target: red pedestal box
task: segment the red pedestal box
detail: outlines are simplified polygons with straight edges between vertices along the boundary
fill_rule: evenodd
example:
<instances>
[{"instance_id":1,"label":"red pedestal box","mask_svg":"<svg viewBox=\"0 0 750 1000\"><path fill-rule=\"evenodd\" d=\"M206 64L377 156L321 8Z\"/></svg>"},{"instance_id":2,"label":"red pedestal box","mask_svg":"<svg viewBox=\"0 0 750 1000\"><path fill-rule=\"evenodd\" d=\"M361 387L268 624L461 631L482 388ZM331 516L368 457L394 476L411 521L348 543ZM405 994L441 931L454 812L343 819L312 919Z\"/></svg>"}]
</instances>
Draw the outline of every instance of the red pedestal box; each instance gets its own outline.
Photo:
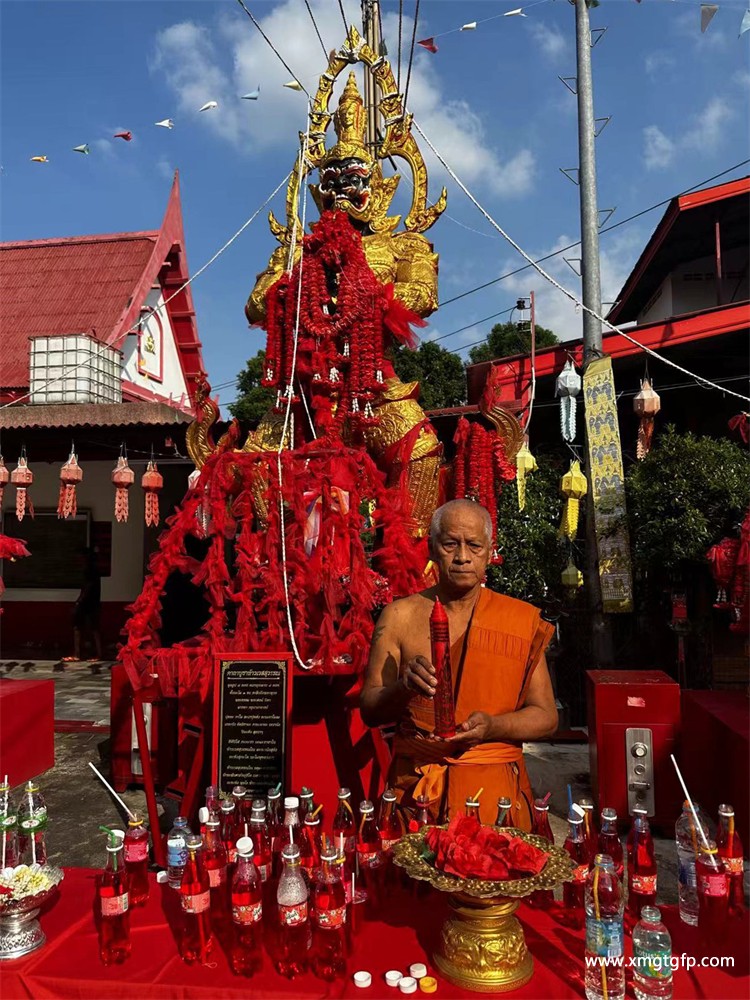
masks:
<instances>
[{"instance_id":1,"label":"red pedestal box","mask_svg":"<svg viewBox=\"0 0 750 1000\"><path fill-rule=\"evenodd\" d=\"M677 683L661 671L587 671L587 694L590 766L593 791L600 810L605 807L615 808L622 827L628 823L628 764L635 761L627 744L629 729L650 730L653 762L654 809L652 823L665 829L673 825L680 810L681 794L669 756L675 752L680 726L680 690Z\"/></svg>"},{"instance_id":2,"label":"red pedestal box","mask_svg":"<svg viewBox=\"0 0 750 1000\"><path fill-rule=\"evenodd\" d=\"M739 691L684 691L682 697L683 739L681 743L680 767L691 795L717 821L719 803L728 803L734 807L736 827L742 841L746 858L750 853L750 817L748 807L748 790L750 786L750 705L745 694Z\"/></svg>"},{"instance_id":3,"label":"red pedestal box","mask_svg":"<svg viewBox=\"0 0 750 1000\"><path fill-rule=\"evenodd\" d=\"M24 680L2 679L0 683L0 758L3 774L7 773L11 787L25 782L54 766L54 680Z\"/></svg>"}]
</instances>

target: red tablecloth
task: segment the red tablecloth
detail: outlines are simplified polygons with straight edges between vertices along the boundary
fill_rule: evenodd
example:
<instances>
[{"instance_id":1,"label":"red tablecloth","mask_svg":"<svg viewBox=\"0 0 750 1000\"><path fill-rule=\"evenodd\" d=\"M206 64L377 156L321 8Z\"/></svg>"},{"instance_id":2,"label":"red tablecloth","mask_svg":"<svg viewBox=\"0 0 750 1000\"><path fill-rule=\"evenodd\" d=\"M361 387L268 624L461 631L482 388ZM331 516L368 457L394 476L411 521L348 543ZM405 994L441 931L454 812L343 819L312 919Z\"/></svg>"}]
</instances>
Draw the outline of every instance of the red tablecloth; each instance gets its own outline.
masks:
<instances>
[{"instance_id":1,"label":"red tablecloth","mask_svg":"<svg viewBox=\"0 0 750 1000\"><path fill-rule=\"evenodd\" d=\"M138 997L199 998L314 998L357 997L361 1000L401 996L384 984L383 975L388 968L405 971L412 962L424 961L435 975L430 958L446 911L445 901L438 892L419 897L395 890L392 896L392 913L387 922L368 922L357 939L356 953L349 961L349 972L365 968L373 974L373 986L366 991L353 987L350 974L345 982L328 984L308 975L289 982L275 973L268 957L260 974L250 980L233 976L221 949L214 955L216 968L185 965L181 960L164 911L177 903L175 891L155 884L146 908L132 910L132 956L124 965L105 968L99 961L97 935L93 919L95 871L80 869L67 870L60 896L41 918L48 944L28 957L0 965L0 994L4 1000L19 998L95 998L101 1000ZM534 961L534 976L530 983L512 995L528 999L583 997L583 933L562 926L553 914L536 911L522 905L518 911ZM674 1000L744 998L750 996L747 917L732 922L725 954L735 956L734 970L702 968L674 972ZM673 954L697 955L697 931L682 924L674 907L664 907L662 911L673 937ZM438 977L437 997L477 997L476 993L463 992Z\"/></svg>"}]
</instances>

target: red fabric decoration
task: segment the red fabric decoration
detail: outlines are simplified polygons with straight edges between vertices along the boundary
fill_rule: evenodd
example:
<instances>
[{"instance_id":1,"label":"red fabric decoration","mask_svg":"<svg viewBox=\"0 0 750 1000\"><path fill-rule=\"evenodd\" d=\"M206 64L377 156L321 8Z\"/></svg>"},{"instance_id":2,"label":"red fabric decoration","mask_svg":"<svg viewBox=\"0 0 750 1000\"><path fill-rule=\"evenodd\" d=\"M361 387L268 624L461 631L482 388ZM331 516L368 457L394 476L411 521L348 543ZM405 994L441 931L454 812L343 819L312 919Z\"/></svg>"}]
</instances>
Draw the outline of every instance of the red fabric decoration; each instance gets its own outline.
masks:
<instances>
[{"instance_id":1,"label":"red fabric decoration","mask_svg":"<svg viewBox=\"0 0 750 1000\"><path fill-rule=\"evenodd\" d=\"M145 492L145 524L151 526L157 526L160 518L158 492L163 488L163 477L158 471L156 461L152 459L148 462L146 472L142 475L141 485Z\"/></svg>"},{"instance_id":2,"label":"red fabric decoration","mask_svg":"<svg viewBox=\"0 0 750 1000\"><path fill-rule=\"evenodd\" d=\"M728 421L728 426L731 431L737 434L745 445L750 444L750 414L746 412L741 412Z\"/></svg>"},{"instance_id":3,"label":"red fabric decoration","mask_svg":"<svg viewBox=\"0 0 750 1000\"><path fill-rule=\"evenodd\" d=\"M29 490L34 478L33 474L28 467L27 458L23 455L19 458L17 467L12 473L10 478L11 484L16 485L16 512L18 521L22 521L27 512L33 519L34 509Z\"/></svg>"},{"instance_id":4,"label":"red fabric decoration","mask_svg":"<svg viewBox=\"0 0 750 1000\"><path fill-rule=\"evenodd\" d=\"M544 868L548 857L545 852L521 839L498 832L495 828L481 825L477 818L461 815L454 818L446 829L430 827L425 836L426 843L435 856L435 866L448 874L491 880L513 879L538 874Z\"/></svg>"},{"instance_id":5,"label":"red fabric decoration","mask_svg":"<svg viewBox=\"0 0 750 1000\"><path fill-rule=\"evenodd\" d=\"M734 618L729 629L743 635L750 635L750 508L748 508L740 528L740 539L726 537L710 548L706 554L714 580L719 589L714 606L720 609L732 609Z\"/></svg>"},{"instance_id":6,"label":"red fabric decoration","mask_svg":"<svg viewBox=\"0 0 750 1000\"><path fill-rule=\"evenodd\" d=\"M429 37L418 41L417 43L428 51L434 54L439 50L434 41L434 37Z\"/></svg>"},{"instance_id":7,"label":"red fabric decoration","mask_svg":"<svg viewBox=\"0 0 750 1000\"><path fill-rule=\"evenodd\" d=\"M111 477L116 489L115 496L115 518L120 523L127 521L129 512L128 491L134 482L135 474L129 466L127 459L123 454L119 456Z\"/></svg>"},{"instance_id":8,"label":"red fabric decoration","mask_svg":"<svg viewBox=\"0 0 750 1000\"><path fill-rule=\"evenodd\" d=\"M77 511L77 502L76 487L83 479L83 472L78 463L77 456L72 450L66 463L62 466L60 474L60 487L57 513L59 518L75 517Z\"/></svg>"},{"instance_id":9,"label":"red fabric decoration","mask_svg":"<svg viewBox=\"0 0 750 1000\"><path fill-rule=\"evenodd\" d=\"M459 421L454 438L456 449L454 464L454 498L470 498L482 504L489 511L493 529L493 540L497 534L497 497L505 483L514 480L516 473L515 466L508 461L502 439L494 429L489 430L478 422L469 423L463 416ZM493 559L495 563L503 561L497 554Z\"/></svg>"},{"instance_id":10,"label":"red fabric decoration","mask_svg":"<svg viewBox=\"0 0 750 1000\"><path fill-rule=\"evenodd\" d=\"M128 142L132 140L133 136L131 131L124 131L115 133L113 137L120 138Z\"/></svg>"}]
</instances>

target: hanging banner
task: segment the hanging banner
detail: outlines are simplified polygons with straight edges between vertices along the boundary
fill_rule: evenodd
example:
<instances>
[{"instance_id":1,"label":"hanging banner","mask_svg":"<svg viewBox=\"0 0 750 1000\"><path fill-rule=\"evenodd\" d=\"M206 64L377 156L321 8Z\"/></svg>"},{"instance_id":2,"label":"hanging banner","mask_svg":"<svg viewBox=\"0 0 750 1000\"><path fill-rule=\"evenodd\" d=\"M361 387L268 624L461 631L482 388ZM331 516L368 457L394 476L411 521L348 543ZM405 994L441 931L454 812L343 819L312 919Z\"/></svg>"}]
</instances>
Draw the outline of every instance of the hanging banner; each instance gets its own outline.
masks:
<instances>
[{"instance_id":1,"label":"hanging banner","mask_svg":"<svg viewBox=\"0 0 750 1000\"><path fill-rule=\"evenodd\" d=\"M603 601L604 613L628 612L633 611L630 548L626 517L625 489L615 390L610 357L605 357L590 363L584 373L583 382L589 465L589 487L593 498L599 569Z\"/></svg>"}]
</instances>

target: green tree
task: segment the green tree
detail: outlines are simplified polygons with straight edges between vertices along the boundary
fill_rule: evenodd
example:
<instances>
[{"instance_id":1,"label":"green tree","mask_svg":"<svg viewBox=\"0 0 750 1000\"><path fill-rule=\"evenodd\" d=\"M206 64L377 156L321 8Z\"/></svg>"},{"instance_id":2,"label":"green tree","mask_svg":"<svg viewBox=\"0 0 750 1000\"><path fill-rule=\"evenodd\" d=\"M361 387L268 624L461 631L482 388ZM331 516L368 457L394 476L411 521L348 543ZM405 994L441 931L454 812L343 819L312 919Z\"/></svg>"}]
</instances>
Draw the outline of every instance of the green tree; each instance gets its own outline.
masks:
<instances>
[{"instance_id":1,"label":"green tree","mask_svg":"<svg viewBox=\"0 0 750 1000\"><path fill-rule=\"evenodd\" d=\"M531 346L531 340L527 325L521 330L515 322L496 323L492 328L485 343L473 347L469 352L470 363L477 363L519 354L526 354L530 352ZM547 328L536 325L536 349L559 344L559 339L554 332Z\"/></svg>"},{"instance_id":2,"label":"green tree","mask_svg":"<svg viewBox=\"0 0 750 1000\"><path fill-rule=\"evenodd\" d=\"M640 570L658 577L688 575L696 564L705 564L706 549L734 530L750 501L750 456L746 450L726 439L715 439L677 432L674 426L667 426L645 459L633 465L626 476L627 504L635 563Z\"/></svg>"},{"instance_id":3,"label":"green tree","mask_svg":"<svg viewBox=\"0 0 750 1000\"><path fill-rule=\"evenodd\" d=\"M239 394L237 398L228 408L232 416L254 427L258 424L261 419L275 401L275 390L264 387L260 384L265 372L265 350L259 350L256 355L247 361L245 369L238 374L237 383Z\"/></svg>"},{"instance_id":4,"label":"green tree","mask_svg":"<svg viewBox=\"0 0 750 1000\"><path fill-rule=\"evenodd\" d=\"M394 370L403 382L419 381L420 387L419 401L424 409L429 410L462 405L466 397L466 387L465 368L459 356L432 342L424 341L415 352L401 346L395 350L393 356Z\"/></svg>"}]
</instances>

